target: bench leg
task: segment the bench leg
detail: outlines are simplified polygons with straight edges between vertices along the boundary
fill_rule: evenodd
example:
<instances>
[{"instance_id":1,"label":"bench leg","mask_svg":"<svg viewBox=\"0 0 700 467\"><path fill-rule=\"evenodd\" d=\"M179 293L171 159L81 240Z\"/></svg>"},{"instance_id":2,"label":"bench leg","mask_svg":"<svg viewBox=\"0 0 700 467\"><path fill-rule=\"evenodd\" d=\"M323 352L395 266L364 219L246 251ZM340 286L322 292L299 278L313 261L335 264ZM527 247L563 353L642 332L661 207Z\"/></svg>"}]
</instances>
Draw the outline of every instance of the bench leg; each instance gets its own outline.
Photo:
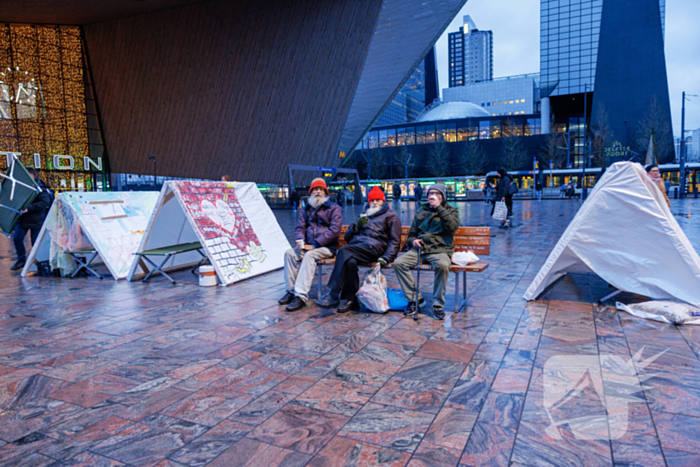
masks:
<instances>
[{"instance_id":1,"label":"bench leg","mask_svg":"<svg viewBox=\"0 0 700 467\"><path fill-rule=\"evenodd\" d=\"M97 256L99 252L94 252L90 258L85 262L81 261L76 255L70 254L74 259L80 265L76 271L71 275L71 278L75 278L79 272L83 269L87 270L92 274L102 280L102 276L95 271L89 267L92 262Z\"/></svg>"},{"instance_id":2,"label":"bench leg","mask_svg":"<svg viewBox=\"0 0 700 467\"><path fill-rule=\"evenodd\" d=\"M466 309L467 305L467 288L466 271L461 272L462 278L461 276L462 282L462 298L456 311L455 314L461 312L462 308ZM456 301L461 300L457 296L457 286L456 289ZM456 281L458 282L460 278L459 277L459 273L457 273Z\"/></svg>"},{"instance_id":3,"label":"bench leg","mask_svg":"<svg viewBox=\"0 0 700 467\"><path fill-rule=\"evenodd\" d=\"M454 304L454 314L457 314L459 311L459 304L460 306L459 299L460 301L459 292L459 272L455 272L455 283Z\"/></svg>"},{"instance_id":4,"label":"bench leg","mask_svg":"<svg viewBox=\"0 0 700 467\"><path fill-rule=\"evenodd\" d=\"M323 276L322 268L323 264L319 264L317 265L318 271L318 283L317 300L321 298L322 294L322 274Z\"/></svg>"},{"instance_id":5,"label":"bench leg","mask_svg":"<svg viewBox=\"0 0 700 467\"><path fill-rule=\"evenodd\" d=\"M151 275L157 271L159 272L169 280L170 280L172 284L176 284L174 280L161 269L169 259L171 255L166 255L164 259L159 266L157 265L146 256L144 254L142 257L155 268L148 272L148 274L144 277L143 282L145 282L149 279Z\"/></svg>"}]
</instances>

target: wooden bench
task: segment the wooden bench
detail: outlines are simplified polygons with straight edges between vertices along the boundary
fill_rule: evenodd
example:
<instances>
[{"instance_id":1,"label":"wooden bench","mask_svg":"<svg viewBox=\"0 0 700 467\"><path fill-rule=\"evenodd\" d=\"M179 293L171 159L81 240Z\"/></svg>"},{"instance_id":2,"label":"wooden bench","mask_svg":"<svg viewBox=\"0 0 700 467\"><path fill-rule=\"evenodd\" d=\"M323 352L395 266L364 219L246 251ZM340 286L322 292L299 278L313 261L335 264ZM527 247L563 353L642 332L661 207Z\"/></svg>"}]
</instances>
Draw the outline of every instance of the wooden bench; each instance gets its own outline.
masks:
<instances>
[{"instance_id":1,"label":"wooden bench","mask_svg":"<svg viewBox=\"0 0 700 467\"><path fill-rule=\"evenodd\" d=\"M490 254L490 227L459 227L454 236L454 252L471 251L481 258ZM451 264L451 272L455 274L455 313L459 313L466 305L467 297L467 281L466 272L481 273L488 268L488 263L480 261L466 266ZM336 262L334 258L320 260L317 262L318 276L318 297L322 295L322 269L324 265L332 265ZM408 251L409 247L406 242L410 227L403 225L401 239L400 252ZM341 233L338 248L348 244L343 237L349 226L345 225L341 228ZM420 270L433 270L432 266L428 264L420 264ZM462 302L459 301L460 273L462 277ZM360 264L366 267L373 267L378 263ZM385 267L388 269L394 267L392 262ZM419 266L415 266L411 270L417 270Z\"/></svg>"},{"instance_id":2,"label":"wooden bench","mask_svg":"<svg viewBox=\"0 0 700 467\"><path fill-rule=\"evenodd\" d=\"M172 284L176 283L173 279L162 270L162 268L171 257L177 254L193 251L196 251L203 257L192 270L193 274L196 270L203 262L208 260L207 256L201 251L202 247L201 242L193 242L164 247L162 247L135 253L133 254L140 256L154 267L152 268L143 279L143 283L149 279L151 275L157 271L170 280ZM156 264L147 257L149 256L164 256L164 258L160 265ZM149 270L143 264L144 270Z\"/></svg>"}]
</instances>

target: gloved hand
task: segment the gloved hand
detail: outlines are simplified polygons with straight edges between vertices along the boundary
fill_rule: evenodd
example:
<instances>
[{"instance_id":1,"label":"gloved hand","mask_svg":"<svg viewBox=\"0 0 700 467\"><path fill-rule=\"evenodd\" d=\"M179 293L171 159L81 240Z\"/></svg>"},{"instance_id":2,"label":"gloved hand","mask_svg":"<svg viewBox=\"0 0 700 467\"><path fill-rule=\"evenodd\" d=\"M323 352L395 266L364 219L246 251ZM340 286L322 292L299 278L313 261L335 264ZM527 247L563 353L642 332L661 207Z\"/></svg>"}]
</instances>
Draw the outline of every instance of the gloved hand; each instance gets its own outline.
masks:
<instances>
[{"instance_id":1,"label":"gloved hand","mask_svg":"<svg viewBox=\"0 0 700 467\"><path fill-rule=\"evenodd\" d=\"M388 263L386 259L384 257L380 257L377 261L381 268L385 268L386 267Z\"/></svg>"},{"instance_id":2,"label":"gloved hand","mask_svg":"<svg viewBox=\"0 0 700 467\"><path fill-rule=\"evenodd\" d=\"M368 217L364 216L361 216L357 221L355 225L356 230L360 230L365 226L367 225L369 221Z\"/></svg>"}]
</instances>

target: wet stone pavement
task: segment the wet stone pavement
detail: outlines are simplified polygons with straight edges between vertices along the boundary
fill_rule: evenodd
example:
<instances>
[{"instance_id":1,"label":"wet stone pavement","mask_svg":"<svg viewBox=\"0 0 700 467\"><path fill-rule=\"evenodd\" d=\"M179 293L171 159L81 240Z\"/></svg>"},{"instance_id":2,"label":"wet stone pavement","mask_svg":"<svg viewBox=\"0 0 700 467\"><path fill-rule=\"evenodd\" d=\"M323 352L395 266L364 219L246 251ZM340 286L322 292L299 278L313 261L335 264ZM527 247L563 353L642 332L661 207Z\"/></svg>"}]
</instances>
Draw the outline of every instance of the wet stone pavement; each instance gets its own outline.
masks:
<instances>
[{"instance_id":1,"label":"wet stone pavement","mask_svg":"<svg viewBox=\"0 0 700 467\"><path fill-rule=\"evenodd\" d=\"M281 270L228 287L198 288L189 272L177 272L175 286L159 277L147 284L108 280L20 277L8 270L14 259L9 240L0 238L0 465L7 466L148 466L378 466L497 466L700 465L700 328L670 326L641 320L592 303L611 291L596 275L570 275L556 284L537 302L525 303L521 297L580 205L577 201L516 202L515 228L505 231L494 228L488 270L469 276L469 307L457 316L452 316L453 277L449 283L446 321L435 321L425 311L417 323L394 312L386 314L350 313L342 315L310 305L298 313L287 313L276 302L284 294ZM696 248L700 251L700 201L674 201L672 210ZM459 204L463 225L495 225L481 202ZM292 211L278 211L281 226L291 236L294 222ZM427 299L432 288L430 272L420 277ZM410 204L402 220L408 224L415 209ZM350 208L345 214L354 221L357 211ZM390 286L397 287L393 273L388 272ZM630 228L635 236L643 226ZM618 296L623 301L641 298Z\"/></svg>"}]
</instances>

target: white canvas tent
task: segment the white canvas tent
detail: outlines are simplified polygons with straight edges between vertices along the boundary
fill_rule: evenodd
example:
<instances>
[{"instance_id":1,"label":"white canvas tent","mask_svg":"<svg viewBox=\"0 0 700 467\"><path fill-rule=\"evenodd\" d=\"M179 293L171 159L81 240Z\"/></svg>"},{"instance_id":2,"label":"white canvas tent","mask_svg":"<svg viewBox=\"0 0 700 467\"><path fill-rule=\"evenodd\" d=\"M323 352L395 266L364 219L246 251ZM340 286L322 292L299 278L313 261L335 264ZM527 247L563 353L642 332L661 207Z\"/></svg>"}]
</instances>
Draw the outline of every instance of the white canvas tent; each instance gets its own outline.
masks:
<instances>
[{"instance_id":1,"label":"white canvas tent","mask_svg":"<svg viewBox=\"0 0 700 467\"><path fill-rule=\"evenodd\" d=\"M133 254L138 246L158 196L158 192L67 192L57 194L35 244L33 246L21 275L25 278L29 272L36 270L35 261L50 261L53 268L60 268L64 273L71 272L75 264L71 257L63 252L94 248L115 280L126 278L133 261Z\"/></svg>"},{"instance_id":2,"label":"white canvas tent","mask_svg":"<svg viewBox=\"0 0 700 467\"><path fill-rule=\"evenodd\" d=\"M255 184L205 181L169 181L164 184L146 230L137 251L142 252L200 241L203 250L215 270L222 285L229 285L244 279L283 267L284 253L290 246L273 213ZM179 269L198 264L201 257L197 251L189 251L171 256L163 267L164 271ZM138 256L133 262L128 280L136 278L139 261Z\"/></svg>"},{"instance_id":3,"label":"white canvas tent","mask_svg":"<svg viewBox=\"0 0 700 467\"><path fill-rule=\"evenodd\" d=\"M660 191L649 178L640 163L618 162L608 169L559 240L523 297L527 300L534 300L552 283L569 272L593 272L619 290L635 293L657 299L677 299L700 307L700 258L670 211Z\"/></svg>"}]
</instances>

